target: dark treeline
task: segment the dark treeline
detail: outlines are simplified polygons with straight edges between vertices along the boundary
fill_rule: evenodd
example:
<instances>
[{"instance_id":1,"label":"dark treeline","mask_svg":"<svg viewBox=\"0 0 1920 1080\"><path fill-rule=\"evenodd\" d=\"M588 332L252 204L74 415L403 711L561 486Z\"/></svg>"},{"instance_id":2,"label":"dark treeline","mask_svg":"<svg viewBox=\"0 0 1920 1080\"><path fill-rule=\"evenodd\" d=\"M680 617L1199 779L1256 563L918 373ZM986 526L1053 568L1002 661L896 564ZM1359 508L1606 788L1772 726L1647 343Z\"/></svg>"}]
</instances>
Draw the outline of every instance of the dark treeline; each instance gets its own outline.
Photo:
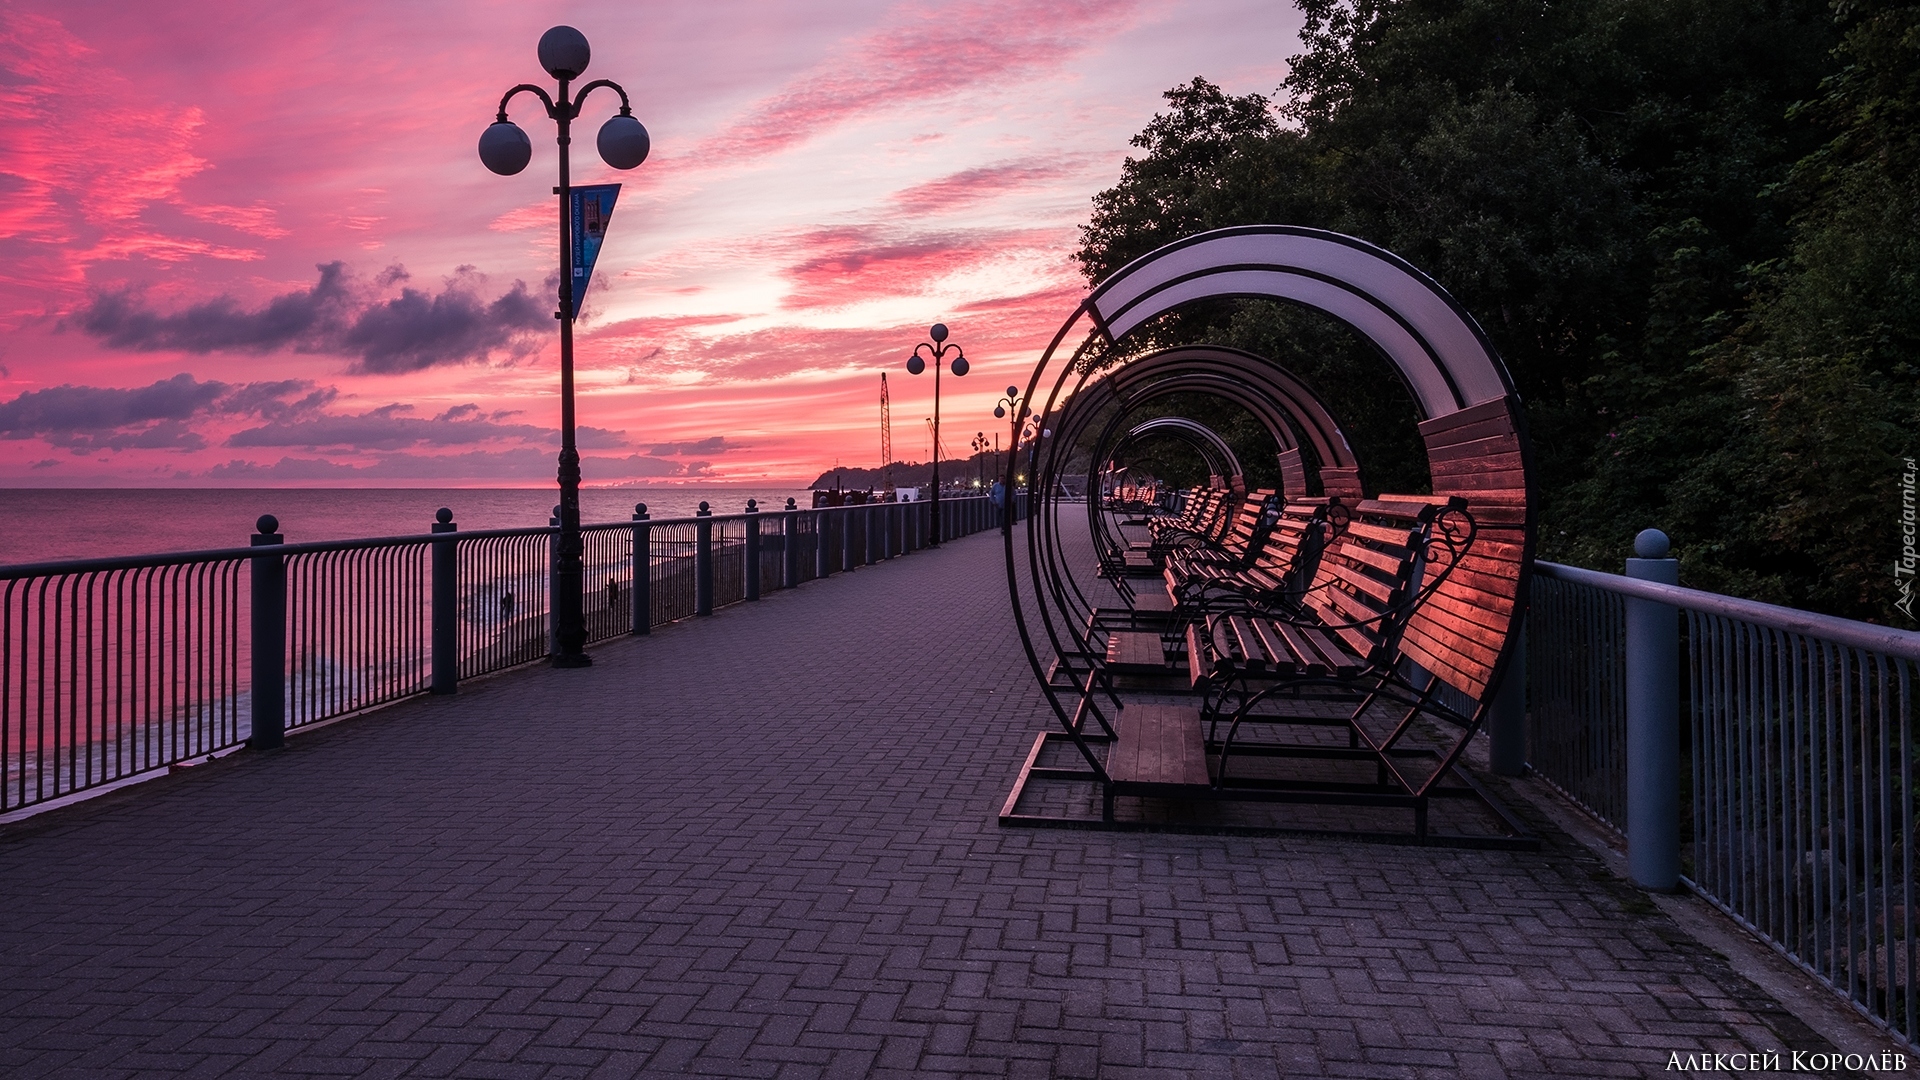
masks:
<instances>
[{"instance_id":1,"label":"dark treeline","mask_svg":"<svg viewBox=\"0 0 1920 1080\"><path fill-rule=\"evenodd\" d=\"M1170 106L1137 137L1118 184L1098 196L1077 257L1092 281L1166 242L1202 229L1255 222L1324 226L1378 243L1428 271L1473 312L1498 345L1526 401L1542 489L1542 557L1616 569L1639 528L1656 525L1673 535L1687 584L1849 616L1912 626L1896 608L1902 460L1917 452L1920 243L1920 6L1878 2L1789 0L1303 0L1306 48L1275 98L1230 95L1201 78L1167 93ZM1342 327L1290 306L1245 302L1182 312L1151 328L1152 345L1205 339L1268 354L1316 384L1347 425L1371 490L1405 489L1426 483L1411 402L1388 368Z\"/></svg>"},{"instance_id":2,"label":"dark treeline","mask_svg":"<svg viewBox=\"0 0 1920 1080\"><path fill-rule=\"evenodd\" d=\"M932 464L923 462L896 462L887 470L875 468L838 467L823 472L810 486L815 489L879 490L886 482L896 487L927 487L932 483ZM990 486L998 468L1004 468L1005 454L996 455L990 450L964 459L940 461L940 475L943 487L970 486L978 479L983 480L983 486Z\"/></svg>"}]
</instances>

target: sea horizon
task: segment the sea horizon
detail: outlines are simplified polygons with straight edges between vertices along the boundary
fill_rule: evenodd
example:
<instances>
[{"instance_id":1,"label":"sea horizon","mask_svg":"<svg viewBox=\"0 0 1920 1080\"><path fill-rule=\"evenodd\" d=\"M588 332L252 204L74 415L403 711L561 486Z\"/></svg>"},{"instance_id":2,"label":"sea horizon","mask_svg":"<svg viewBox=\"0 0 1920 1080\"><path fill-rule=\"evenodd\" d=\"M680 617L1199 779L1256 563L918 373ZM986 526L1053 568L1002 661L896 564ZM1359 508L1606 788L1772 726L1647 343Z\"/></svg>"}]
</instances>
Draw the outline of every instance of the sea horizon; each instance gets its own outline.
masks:
<instances>
[{"instance_id":1,"label":"sea horizon","mask_svg":"<svg viewBox=\"0 0 1920 1080\"><path fill-rule=\"evenodd\" d=\"M456 526L466 531L545 526L558 496L557 487L348 487L338 486L252 487L222 485L205 487L0 487L0 566L247 546L260 516L272 513L288 543L427 533L440 507L452 509ZM582 487L582 520L587 524L629 520L642 502L653 520L692 516L704 500L715 514L741 513L750 498L767 511L782 509L788 497L809 506L811 489L800 484L717 483Z\"/></svg>"}]
</instances>

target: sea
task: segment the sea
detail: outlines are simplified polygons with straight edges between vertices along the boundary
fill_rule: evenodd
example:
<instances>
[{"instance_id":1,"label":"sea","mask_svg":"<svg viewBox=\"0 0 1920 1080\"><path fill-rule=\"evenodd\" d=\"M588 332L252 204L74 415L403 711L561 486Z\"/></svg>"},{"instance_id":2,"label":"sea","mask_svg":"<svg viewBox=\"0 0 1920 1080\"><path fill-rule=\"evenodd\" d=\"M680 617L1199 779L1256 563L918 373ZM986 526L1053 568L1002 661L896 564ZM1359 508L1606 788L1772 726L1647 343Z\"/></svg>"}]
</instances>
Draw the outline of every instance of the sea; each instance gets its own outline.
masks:
<instances>
[{"instance_id":1,"label":"sea","mask_svg":"<svg viewBox=\"0 0 1920 1080\"><path fill-rule=\"evenodd\" d=\"M545 526L559 496L555 488L481 489L287 489L227 488L219 489L0 489L0 565L248 546L259 516L273 514L287 543L426 533L438 508L449 508L462 531ZM630 521L637 503L644 503L653 520L692 516L704 500L714 513L739 513L751 498L764 510L782 509L789 497L802 507L810 506L810 490L796 487L690 486L584 488L581 493L583 523Z\"/></svg>"}]
</instances>

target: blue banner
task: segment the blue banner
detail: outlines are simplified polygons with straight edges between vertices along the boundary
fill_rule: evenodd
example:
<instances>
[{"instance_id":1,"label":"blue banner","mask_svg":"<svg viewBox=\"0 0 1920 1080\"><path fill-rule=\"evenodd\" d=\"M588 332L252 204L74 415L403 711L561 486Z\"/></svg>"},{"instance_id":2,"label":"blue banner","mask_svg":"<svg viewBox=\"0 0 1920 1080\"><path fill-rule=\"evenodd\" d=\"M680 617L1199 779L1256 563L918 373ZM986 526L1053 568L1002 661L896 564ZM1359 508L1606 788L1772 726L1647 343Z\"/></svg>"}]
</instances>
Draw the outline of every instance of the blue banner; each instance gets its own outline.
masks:
<instances>
[{"instance_id":1,"label":"blue banner","mask_svg":"<svg viewBox=\"0 0 1920 1080\"><path fill-rule=\"evenodd\" d=\"M604 184L570 188L572 249L570 259L572 283L573 312L576 318L582 307L595 262L605 237L607 227L621 184Z\"/></svg>"}]
</instances>

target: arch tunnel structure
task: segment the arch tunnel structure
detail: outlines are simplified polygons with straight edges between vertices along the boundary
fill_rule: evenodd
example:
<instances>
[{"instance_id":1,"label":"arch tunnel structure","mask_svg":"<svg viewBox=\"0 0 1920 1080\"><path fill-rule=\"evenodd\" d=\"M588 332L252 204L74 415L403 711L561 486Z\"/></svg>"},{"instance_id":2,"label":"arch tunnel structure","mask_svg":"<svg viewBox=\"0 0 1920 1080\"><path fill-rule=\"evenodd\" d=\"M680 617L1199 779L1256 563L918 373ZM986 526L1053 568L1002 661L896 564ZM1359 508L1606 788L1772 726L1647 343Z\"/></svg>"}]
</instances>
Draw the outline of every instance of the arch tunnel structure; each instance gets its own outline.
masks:
<instances>
[{"instance_id":1,"label":"arch tunnel structure","mask_svg":"<svg viewBox=\"0 0 1920 1080\"><path fill-rule=\"evenodd\" d=\"M1099 722L1097 652L1088 615L1098 608L1065 556L1057 483L1076 451L1092 447L1087 491L1104 453L1156 432L1179 432L1214 460L1233 461L1232 449L1203 423L1141 420L1141 411L1174 394L1212 395L1252 413L1279 447L1282 498L1363 499L1359 468L1338 419L1313 389L1270 359L1205 343L1134 353L1130 337L1161 315L1192 303L1235 298L1272 300L1308 307L1348 325L1382 357L1413 398L1433 490L1404 497L1471 506L1472 548L1446 569L1406 620L1399 646L1408 666L1429 675L1428 686L1479 703L1460 741L1440 766L1450 769L1514 654L1534 541L1534 504L1523 409L1504 364L1481 328L1436 282L1404 260L1365 241L1325 231L1285 226L1252 226L1201 233L1137 258L1094 288L1056 332L1029 379L1024 398L1035 406L1023 429L1017 417L1006 481L1011 488L1022 467L1043 497L1018 551L1012 531L1005 535L1007 580L1013 612L1029 662L1063 731L1110 794L1115 782L1086 738L1089 705ZM1086 521L1097 542L1103 523L1090 495ZM1022 581L1037 592L1029 618Z\"/></svg>"}]
</instances>

